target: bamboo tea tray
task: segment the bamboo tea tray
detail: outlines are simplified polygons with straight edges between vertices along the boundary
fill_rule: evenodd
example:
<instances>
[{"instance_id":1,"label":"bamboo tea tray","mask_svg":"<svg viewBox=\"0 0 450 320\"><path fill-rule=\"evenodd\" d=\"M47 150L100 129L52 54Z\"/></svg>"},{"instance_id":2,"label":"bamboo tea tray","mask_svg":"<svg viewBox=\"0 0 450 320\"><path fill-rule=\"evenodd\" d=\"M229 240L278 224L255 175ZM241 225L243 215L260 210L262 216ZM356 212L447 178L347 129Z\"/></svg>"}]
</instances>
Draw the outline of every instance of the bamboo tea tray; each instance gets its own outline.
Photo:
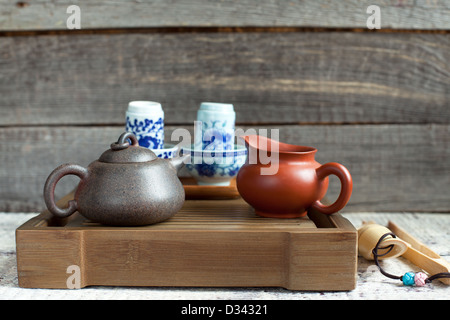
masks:
<instances>
[{"instance_id":1,"label":"bamboo tea tray","mask_svg":"<svg viewBox=\"0 0 450 320\"><path fill-rule=\"evenodd\" d=\"M353 290L356 284L357 252L357 230L339 214L328 216L312 211L305 218L291 219L274 219L258 217L242 199L228 200L188 200L182 209L173 218L158 224L140 227L110 227L91 222L77 213L65 219L54 218L47 210L22 225L16 231L17 263L19 286L27 288L66 288L74 266L79 270L79 286L156 286L229 287L283 287L290 290L337 291ZM57 203L61 207L74 197L70 193Z\"/></svg>"}]
</instances>

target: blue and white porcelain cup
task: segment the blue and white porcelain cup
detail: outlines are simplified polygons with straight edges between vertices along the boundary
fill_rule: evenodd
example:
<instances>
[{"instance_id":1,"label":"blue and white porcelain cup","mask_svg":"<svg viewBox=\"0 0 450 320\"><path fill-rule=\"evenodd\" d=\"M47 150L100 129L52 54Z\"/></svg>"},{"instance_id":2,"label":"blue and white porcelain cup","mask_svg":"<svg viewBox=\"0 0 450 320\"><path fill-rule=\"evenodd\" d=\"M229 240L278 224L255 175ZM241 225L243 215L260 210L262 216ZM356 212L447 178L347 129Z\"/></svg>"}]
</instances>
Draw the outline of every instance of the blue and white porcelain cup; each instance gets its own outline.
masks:
<instances>
[{"instance_id":1,"label":"blue and white porcelain cup","mask_svg":"<svg viewBox=\"0 0 450 320\"><path fill-rule=\"evenodd\" d=\"M201 126L201 135L199 130L196 132L194 144L196 150L234 150L234 142L235 122L236 116L233 105L229 104L209 102L202 102L197 113L197 120Z\"/></svg>"},{"instance_id":2,"label":"blue and white porcelain cup","mask_svg":"<svg viewBox=\"0 0 450 320\"><path fill-rule=\"evenodd\" d=\"M156 156L163 159L169 159L173 158L177 156L179 151L179 146L177 145L169 144L165 144L163 149L152 149Z\"/></svg>"},{"instance_id":3,"label":"blue and white porcelain cup","mask_svg":"<svg viewBox=\"0 0 450 320\"><path fill-rule=\"evenodd\" d=\"M247 158L247 150L245 146L239 145L234 145L232 150L213 151L205 150L197 150L191 147L181 147L181 155L189 154L191 159L190 163L186 163L186 167L191 176L196 180L198 185L229 186L232 179L236 177L240 168L244 165Z\"/></svg>"},{"instance_id":4,"label":"blue and white porcelain cup","mask_svg":"<svg viewBox=\"0 0 450 320\"><path fill-rule=\"evenodd\" d=\"M160 103L151 101L130 101L126 113L126 131L134 133L138 140L140 146L152 149L164 149L164 112Z\"/></svg>"}]
</instances>

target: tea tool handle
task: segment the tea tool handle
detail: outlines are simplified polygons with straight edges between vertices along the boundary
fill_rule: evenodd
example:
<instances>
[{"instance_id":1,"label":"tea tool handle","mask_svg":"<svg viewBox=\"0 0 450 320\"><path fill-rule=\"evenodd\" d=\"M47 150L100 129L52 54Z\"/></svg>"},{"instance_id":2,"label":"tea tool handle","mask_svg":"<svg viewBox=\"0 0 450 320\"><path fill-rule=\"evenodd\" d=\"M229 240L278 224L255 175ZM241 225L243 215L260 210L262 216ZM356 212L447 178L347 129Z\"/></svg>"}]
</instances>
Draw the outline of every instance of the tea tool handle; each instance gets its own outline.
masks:
<instances>
[{"instance_id":1,"label":"tea tool handle","mask_svg":"<svg viewBox=\"0 0 450 320\"><path fill-rule=\"evenodd\" d=\"M351 196L353 185L352 178L349 171L343 165L334 162L330 162L323 165L316 169L316 173L320 181L332 174L337 176L341 183L341 190L339 195L335 202L330 205L324 205L319 199L311 206L320 212L326 214L331 214L336 212L342 209L346 205L349 200Z\"/></svg>"},{"instance_id":2,"label":"tea tool handle","mask_svg":"<svg viewBox=\"0 0 450 320\"><path fill-rule=\"evenodd\" d=\"M87 175L87 169L78 165L74 164L63 164L55 169L48 177L44 187L44 199L47 207L50 212L56 216L62 218L67 217L74 213L77 209L77 204L76 200L70 200L68 203L68 207L63 209L58 207L55 202L54 192L56 185L61 178L67 175L77 175L82 181Z\"/></svg>"}]
</instances>

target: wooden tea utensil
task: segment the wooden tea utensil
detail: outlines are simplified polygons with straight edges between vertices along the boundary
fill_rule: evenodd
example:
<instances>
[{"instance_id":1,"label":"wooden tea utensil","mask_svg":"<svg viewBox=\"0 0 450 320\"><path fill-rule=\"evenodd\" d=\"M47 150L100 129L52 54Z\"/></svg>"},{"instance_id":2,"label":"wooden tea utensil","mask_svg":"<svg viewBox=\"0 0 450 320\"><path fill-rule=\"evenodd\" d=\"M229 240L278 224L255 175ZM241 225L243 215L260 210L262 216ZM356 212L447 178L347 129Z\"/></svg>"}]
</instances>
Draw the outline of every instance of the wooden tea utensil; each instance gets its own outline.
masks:
<instances>
[{"instance_id":1,"label":"wooden tea utensil","mask_svg":"<svg viewBox=\"0 0 450 320\"><path fill-rule=\"evenodd\" d=\"M364 223L362 227L358 230L358 250L360 255L369 260L374 260L373 250L382 236L388 233L394 233L397 237L388 236L381 242L379 250L385 250L378 253L378 259L392 258L402 256L431 275L450 272L450 263L445 260L433 251L393 222L389 221L387 228L372 222ZM443 284L450 285L450 278L438 278Z\"/></svg>"},{"instance_id":2,"label":"wooden tea utensil","mask_svg":"<svg viewBox=\"0 0 450 320\"><path fill-rule=\"evenodd\" d=\"M448 262L418 240L409 234L403 229L394 223L390 221L388 223L388 229L389 229L400 238L410 244L410 245L406 251L402 256L417 266L426 271L431 275L442 273L446 273L450 272L450 263ZM445 284L450 285L450 278L440 278L439 280Z\"/></svg>"},{"instance_id":3,"label":"wooden tea utensil","mask_svg":"<svg viewBox=\"0 0 450 320\"><path fill-rule=\"evenodd\" d=\"M365 222L362 227L358 229L358 248L359 254L368 260L374 260L374 256L372 251L382 235L392 232L394 232L385 227L377 224L373 222ZM401 239L389 236L384 239L382 245L384 246L380 250L383 255L379 257L380 260L388 258L394 258L403 255L408 249L409 244Z\"/></svg>"}]
</instances>

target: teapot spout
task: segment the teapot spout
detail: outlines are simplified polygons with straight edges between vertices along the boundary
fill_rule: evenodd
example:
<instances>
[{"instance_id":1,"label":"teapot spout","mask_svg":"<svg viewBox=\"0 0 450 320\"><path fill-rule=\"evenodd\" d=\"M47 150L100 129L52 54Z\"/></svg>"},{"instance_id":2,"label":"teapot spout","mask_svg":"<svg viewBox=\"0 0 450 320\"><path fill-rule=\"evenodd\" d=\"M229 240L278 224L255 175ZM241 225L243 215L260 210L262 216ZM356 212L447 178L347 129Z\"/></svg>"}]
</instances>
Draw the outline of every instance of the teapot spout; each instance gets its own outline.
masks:
<instances>
[{"instance_id":1,"label":"teapot spout","mask_svg":"<svg viewBox=\"0 0 450 320\"><path fill-rule=\"evenodd\" d=\"M172 158L168 160L170 162L177 172L182 168L183 164L188 162L190 158L190 154L186 154L184 155Z\"/></svg>"}]
</instances>

